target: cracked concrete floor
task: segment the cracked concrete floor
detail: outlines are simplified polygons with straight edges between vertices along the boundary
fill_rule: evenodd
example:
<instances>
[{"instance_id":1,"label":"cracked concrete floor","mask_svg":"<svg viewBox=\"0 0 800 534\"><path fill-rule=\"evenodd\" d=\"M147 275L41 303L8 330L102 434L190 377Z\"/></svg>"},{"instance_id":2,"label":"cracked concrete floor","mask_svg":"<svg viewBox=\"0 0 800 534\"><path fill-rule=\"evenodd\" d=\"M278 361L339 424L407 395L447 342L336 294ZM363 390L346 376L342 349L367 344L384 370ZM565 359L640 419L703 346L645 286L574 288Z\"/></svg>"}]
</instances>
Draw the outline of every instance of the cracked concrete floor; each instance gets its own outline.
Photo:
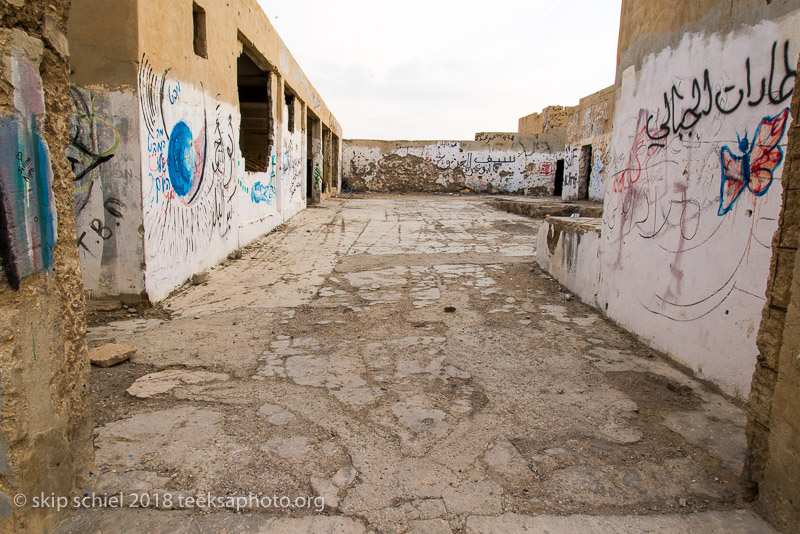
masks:
<instances>
[{"instance_id":1,"label":"cracked concrete floor","mask_svg":"<svg viewBox=\"0 0 800 534\"><path fill-rule=\"evenodd\" d=\"M216 267L203 285L184 288L166 301L172 320L133 319L91 329L90 344L117 342L139 347L131 361L106 369L93 369L92 395L96 424L97 493L147 494L152 504L146 509L95 509L78 511L60 527L59 532L115 532L124 523L128 532L569 532L770 532L769 528L748 510L737 481L745 451L743 411L664 362L660 357L587 306L569 298L534 262L538 221L494 210L478 197L388 196L380 198L334 199L299 214L284 227L246 247L241 258ZM247 506L239 512L175 504L179 497L206 496L325 496L325 510Z\"/></svg>"}]
</instances>

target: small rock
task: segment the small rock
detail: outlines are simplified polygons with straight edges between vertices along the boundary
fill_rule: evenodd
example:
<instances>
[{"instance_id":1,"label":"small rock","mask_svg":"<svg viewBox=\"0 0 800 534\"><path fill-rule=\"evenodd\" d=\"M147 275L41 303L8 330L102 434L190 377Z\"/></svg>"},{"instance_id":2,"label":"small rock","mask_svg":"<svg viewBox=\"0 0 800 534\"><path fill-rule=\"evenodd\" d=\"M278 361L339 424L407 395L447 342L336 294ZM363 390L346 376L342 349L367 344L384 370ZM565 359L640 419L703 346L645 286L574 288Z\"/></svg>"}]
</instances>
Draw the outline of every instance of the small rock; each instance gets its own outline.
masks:
<instances>
[{"instance_id":1,"label":"small rock","mask_svg":"<svg viewBox=\"0 0 800 534\"><path fill-rule=\"evenodd\" d=\"M311 485L315 495L322 497L326 508L334 509L338 508L339 503L338 492L338 488L329 480L316 477L311 477Z\"/></svg>"},{"instance_id":2,"label":"small rock","mask_svg":"<svg viewBox=\"0 0 800 534\"><path fill-rule=\"evenodd\" d=\"M241 259L242 255L241 249L237 249L233 251L228 255L228 259L233 260Z\"/></svg>"},{"instance_id":3,"label":"small rock","mask_svg":"<svg viewBox=\"0 0 800 534\"><path fill-rule=\"evenodd\" d=\"M447 313L454 313L456 310L456 308L452 306L448 306L444 308L444 311Z\"/></svg>"},{"instance_id":4,"label":"small rock","mask_svg":"<svg viewBox=\"0 0 800 534\"><path fill-rule=\"evenodd\" d=\"M290 412L277 405L266 403L259 408L257 415L266 419L271 424L275 426L284 426L290 423L294 419L294 415Z\"/></svg>"},{"instance_id":5,"label":"small rock","mask_svg":"<svg viewBox=\"0 0 800 534\"><path fill-rule=\"evenodd\" d=\"M89 350L89 357L91 364L101 367L109 367L122 362L130 358L138 349L132 346L119 344L107 344L93 349Z\"/></svg>"},{"instance_id":6,"label":"small rock","mask_svg":"<svg viewBox=\"0 0 800 534\"><path fill-rule=\"evenodd\" d=\"M331 482L339 488L345 488L352 484L355 479L357 472L352 466L346 466L337 471L337 473L332 477Z\"/></svg>"},{"instance_id":7,"label":"small rock","mask_svg":"<svg viewBox=\"0 0 800 534\"><path fill-rule=\"evenodd\" d=\"M207 281L208 273L206 272L199 272L201 273L196 273L192 275L192 279L191 281L192 285L199 285Z\"/></svg>"},{"instance_id":8,"label":"small rock","mask_svg":"<svg viewBox=\"0 0 800 534\"><path fill-rule=\"evenodd\" d=\"M296 436L285 438L275 436L262 445L259 449L265 452L271 452L284 459L292 459L302 457L306 452L308 444L308 438L304 436Z\"/></svg>"}]
</instances>

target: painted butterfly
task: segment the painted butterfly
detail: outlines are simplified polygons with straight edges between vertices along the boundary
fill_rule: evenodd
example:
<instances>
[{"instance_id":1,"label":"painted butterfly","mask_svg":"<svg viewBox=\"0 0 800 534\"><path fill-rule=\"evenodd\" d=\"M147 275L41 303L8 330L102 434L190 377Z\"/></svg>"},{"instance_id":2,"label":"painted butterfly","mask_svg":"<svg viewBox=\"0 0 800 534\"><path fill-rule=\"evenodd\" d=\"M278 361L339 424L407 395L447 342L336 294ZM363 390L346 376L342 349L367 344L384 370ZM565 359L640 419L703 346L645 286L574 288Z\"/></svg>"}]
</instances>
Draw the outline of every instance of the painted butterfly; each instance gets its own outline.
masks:
<instances>
[{"instance_id":1,"label":"painted butterfly","mask_svg":"<svg viewBox=\"0 0 800 534\"><path fill-rule=\"evenodd\" d=\"M751 144L746 132L744 138L738 137L738 148L742 155L735 155L728 146L722 146L720 153L722 175L718 215L722 216L730 211L746 187L756 196L762 196L767 192L774 178L774 172L783 160L784 153L779 145L785 132L789 115L789 107L773 117L765 117L760 121Z\"/></svg>"}]
</instances>

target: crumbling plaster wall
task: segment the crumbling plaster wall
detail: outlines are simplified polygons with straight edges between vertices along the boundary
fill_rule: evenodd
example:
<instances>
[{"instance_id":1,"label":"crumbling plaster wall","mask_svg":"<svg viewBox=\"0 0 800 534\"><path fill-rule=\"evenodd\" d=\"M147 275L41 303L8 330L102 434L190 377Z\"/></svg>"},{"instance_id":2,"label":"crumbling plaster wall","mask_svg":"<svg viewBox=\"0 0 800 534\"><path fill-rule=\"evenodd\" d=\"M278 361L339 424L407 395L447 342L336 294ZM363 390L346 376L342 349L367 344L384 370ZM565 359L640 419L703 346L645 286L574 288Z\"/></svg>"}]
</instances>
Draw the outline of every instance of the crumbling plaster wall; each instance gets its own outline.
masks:
<instances>
[{"instance_id":1,"label":"crumbling plaster wall","mask_svg":"<svg viewBox=\"0 0 800 534\"><path fill-rule=\"evenodd\" d=\"M32 496L40 494L66 496L76 495L87 483L93 461L91 408L88 402L89 363L86 349L83 289L77 252L70 166L64 151L69 141L70 110L68 52L65 28L70 6L69 0L53 0L47 3L17 0L0 4L0 164L0 190L2 194L2 220L0 224L0 251L5 275L0 290L0 532L48 532L68 511L32 506ZM28 500L23 506L18 495L24 495Z\"/></svg>"},{"instance_id":2,"label":"crumbling plaster wall","mask_svg":"<svg viewBox=\"0 0 800 534\"><path fill-rule=\"evenodd\" d=\"M467 188L474 192L529 194L552 194L557 160L563 157L563 140L551 134L527 135L508 133L495 133L484 136L480 141L401 141L345 140L342 159L344 188L359 191L397 192L428 191L453 192Z\"/></svg>"},{"instance_id":3,"label":"crumbling plaster wall","mask_svg":"<svg viewBox=\"0 0 800 534\"><path fill-rule=\"evenodd\" d=\"M712 2L702 3L707 10L698 20L665 29L647 27L652 17L683 9L682 5L658 1L644 12L636 2L623 1L620 41L633 44L620 52L613 129L610 151L601 248L602 276L599 302L609 316L733 396L746 399L757 354L756 338L763 306L772 241L780 205L783 162L774 158L768 171L746 183L737 177L752 173L747 160L761 152L752 146L773 147L770 158L785 150L789 100L795 80L794 61L800 51L796 29L800 23L800 13L786 2L758 3L744 0L722 6ZM630 36L633 25L640 32L637 38ZM673 335L678 326L682 335Z\"/></svg>"},{"instance_id":4,"label":"crumbling plaster wall","mask_svg":"<svg viewBox=\"0 0 800 534\"><path fill-rule=\"evenodd\" d=\"M785 168L782 175L783 201L777 231L772 242L772 257L765 304L757 340L759 353L749 398L747 432L749 446L744 477L751 490L760 494L756 509L776 526L789 533L800 523L800 410L800 330L800 255L796 254L800 229L800 125L796 119L800 111L800 94L796 90L792 97L791 112L794 120L788 132Z\"/></svg>"},{"instance_id":5,"label":"crumbling plaster wall","mask_svg":"<svg viewBox=\"0 0 800 534\"><path fill-rule=\"evenodd\" d=\"M581 99L579 105L569 108L567 118L564 181L561 197L566 200L584 198L583 193L593 200L603 200L605 196L606 169L609 162L608 145L611 137L612 123L614 111L614 85ZM591 146L592 151L584 169L581 164L581 152L584 146Z\"/></svg>"}]
</instances>

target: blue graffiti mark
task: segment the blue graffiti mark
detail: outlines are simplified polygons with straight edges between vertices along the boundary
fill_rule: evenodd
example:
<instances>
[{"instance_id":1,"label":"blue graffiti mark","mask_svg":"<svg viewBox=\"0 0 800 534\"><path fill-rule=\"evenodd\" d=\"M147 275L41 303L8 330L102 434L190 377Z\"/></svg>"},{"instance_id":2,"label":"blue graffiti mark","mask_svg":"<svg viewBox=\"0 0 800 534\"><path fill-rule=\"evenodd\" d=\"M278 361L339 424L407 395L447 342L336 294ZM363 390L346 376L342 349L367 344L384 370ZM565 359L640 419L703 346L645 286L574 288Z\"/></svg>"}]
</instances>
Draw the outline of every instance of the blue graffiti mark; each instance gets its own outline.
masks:
<instances>
[{"instance_id":1,"label":"blue graffiti mark","mask_svg":"<svg viewBox=\"0 0 800 534\"><path fill-rule=\"evenodd\" d=\"M3 269L11 286L18 289L20 279L40 271L52 269L53 263L53 248L56 241L56 216L52 193L52 173L49 150L40 134L35 116L30 115L27 122L15 116L0 117L0 205L0 213L5 226L0 231L4 234L0 240L0 255Z\"/></svg>"},{"instance_id":2,"label":"blue graffiti mark","mask_svg":"<svg viewBox=\"0 0 800 534\"><path fill-rule=\"evenodd\" d=\"M179 121L173 128L169 139L168 154L168 165L170 181L175 192L182 197L188 194L192 188L194 167L195 167L195 151L193 145L192 133L188 125L184 121Z\"/></svg>"},{"instance_id":3,"label":"blue graffiti mark","mask_svg":"<svg viewBox=\"0 0 800 534\"><path fill-rule=\"evenodd\" d=\"M265 202L270 205L275 196L275 188L271 183L267 185L263 184L260 181L253 184L251 191L251 198L252 202L257 203Z\"/></svg>"},{"instance_id":4,"label":"blue graffiti mark","mask_svg":"<svg viewBox=\"0 0 800 534\"><path fill-rule=\"evenodd\" d=\"M743 138L737 134L739 151L743 155L736 155L727 145L722 147L720 151L721 172L720 201L718 215L722 216L730 211L744 190L748 189L757 197L763 196L772 184L775 171L782 161L784 154L780 144L785 132L789 114L788 106L779 114L762 118L750 143L746 131Z\"/></svg>"},{"instance_id":5,"label":"blue graffiti mark","mask_svg":"<svg viewBox=\"0 0 800 534\"><path fill-rule=\"evenodd\" d=\"M180 82L177 82L176 86L173 88L169 89L169 93L168 97L170 102L170 104L174 105L177 100L179 95L181 91L180 84Z\"/></svg>"}]
</instances>

